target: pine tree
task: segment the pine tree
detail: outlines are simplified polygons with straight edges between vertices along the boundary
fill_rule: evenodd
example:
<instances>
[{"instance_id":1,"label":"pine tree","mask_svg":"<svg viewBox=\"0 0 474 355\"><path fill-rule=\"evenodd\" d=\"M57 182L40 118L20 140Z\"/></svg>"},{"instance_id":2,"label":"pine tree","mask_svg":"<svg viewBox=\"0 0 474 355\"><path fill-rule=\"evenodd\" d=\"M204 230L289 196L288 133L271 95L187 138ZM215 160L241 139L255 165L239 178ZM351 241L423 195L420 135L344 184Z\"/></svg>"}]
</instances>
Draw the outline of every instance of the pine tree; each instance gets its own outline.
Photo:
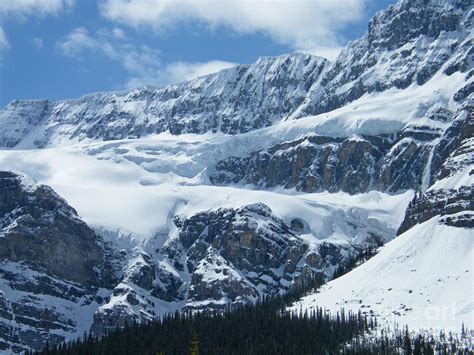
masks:
<instances>
[{"instance_id":1,"label":"pine tree","mask_svg":"<svg viewBox=\"0 0 474 355\"><path fill-rule=\"evenodd\" d=\"M411 340L408 328L408 326L407 325L405 329L404 344L404 348L407 354L412 354L412 347Z\"/></svg>"},{"instance_id":2,"label":"pine tree","mask_svg":"<svg viewBox=\"0 0 474 355\"><path fill-rule=\"evenodd\" d=\"M196 332L194 332L190 343L190 348L189 350L191 355L199 355L199 338Z\"/></svg>"}]
</instances>

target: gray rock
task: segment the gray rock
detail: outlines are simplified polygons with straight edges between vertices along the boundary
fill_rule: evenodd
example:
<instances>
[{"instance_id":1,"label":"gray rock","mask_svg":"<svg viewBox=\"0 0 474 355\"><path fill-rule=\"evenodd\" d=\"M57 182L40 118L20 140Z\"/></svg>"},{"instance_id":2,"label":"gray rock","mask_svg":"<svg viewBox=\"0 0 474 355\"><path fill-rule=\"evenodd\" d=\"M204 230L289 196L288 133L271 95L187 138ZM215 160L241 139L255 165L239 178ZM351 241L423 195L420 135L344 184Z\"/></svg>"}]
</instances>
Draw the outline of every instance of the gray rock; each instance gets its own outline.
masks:
<instances>
[{"instance_id":1,"label":"gray rock","mask_svg":"<svg viewBox=\"0 0 474 355\"><path fill-rule=\"evenodd\" d=\"M97 286L111 283L111 272L104 256L104 248L103 243L93 230L78 218L76 211L72 208L49 187L42 185L31 187L25 186L21 177L12 172L0 172L0 213L3 217L0 223L1 230L0 247L0 259L15 262L25 262L34 267L42 268L50 274L60 278L80 283L85 286Z\"/></svg>"}]
</instances>

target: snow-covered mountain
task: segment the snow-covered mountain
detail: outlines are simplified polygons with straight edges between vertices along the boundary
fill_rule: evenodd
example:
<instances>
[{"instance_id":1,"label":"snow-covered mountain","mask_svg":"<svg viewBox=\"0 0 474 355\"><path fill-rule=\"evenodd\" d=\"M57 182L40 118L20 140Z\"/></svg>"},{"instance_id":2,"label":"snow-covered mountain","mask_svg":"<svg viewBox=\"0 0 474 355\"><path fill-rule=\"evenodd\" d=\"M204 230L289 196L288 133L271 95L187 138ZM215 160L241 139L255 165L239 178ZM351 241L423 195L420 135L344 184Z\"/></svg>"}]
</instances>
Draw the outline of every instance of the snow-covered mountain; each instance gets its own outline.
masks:
<instances>
[{"instance_id":1,"label":"snow-covered mountain","mask_svg":"<svg viewBox=\"0 0 474 355\"><path fill-rule=\"evenodd\" d=\"M96 139L109 140L141 137L166 131L173 134L215 132L237 134L268 126L282 119L307 116L332 111L367 94L407 88L414 83L422 86L438 72L451 76L462 72L467 77L454 91L456 101L464 100L472 89L472 78L468 71L472 66L472 6L469 1L461 0L437 1L405 0L376 15L370 22L367 34L347 47L333 63L319 57L296 53L273 58L265 57L250 65L241 65L185 83L161 88L143 88L128 92L91 94L78 99L55 102L46 101L13 101L0 112L0 119L4 124L0 144L5 147L41 147Z\"/></svg>"},{"instance_id":2,"label":"snow-covered mountain","mask_svg":"<svg viewBox=\"0 0 474 355\"><path fill-rule=\"evenodd\" d=\"M457 72L468 73L472 66L472 23L473 19L472 4L470 0L403 0L377 14L370 20L367 34L346 47L336 60L328 69L321 80L321 84L313 87L301 109L300 116L325 112L342 106L368 93L385 91L393 88L404 89L415 83L421 85L427 83L437 71L449 76ZM464 83L457 91L454 98L458 101L465 99L472 90L472 81Z\"/></svg>"},{"instance_id":3,"label":"snow-covered mountain","mask_svg":"<svg viewBox=\"0 0 474 355\"><path fill-rule=\"evenodd\" d=\"M255 64L238 66L182 84L159 88L142 88L130 92L90 94L74 101L13 101L0 112L0 202L0 351L17 351L75 338L88 329L99 335L128 321L150 320L174 310L212 308L252 301L261 296L282 293L316 275L331 276L336 268L367 247L388 243L378 255L350 273L328 284L320 293L303 299L294 309L310 307L316 302L333 310L341 306L376 312L382 319L423 327L474 326L472 302L473 198L474 96L473 7L469 0L403 0L372 18L366 36L350 44L333 63L312 55L292 54L274 58L261 58ZM460 305L449 320L422 318L429 306L442 306L452 301ZM438 261L443 253L448 254L442 264Z\"/></svg>"},{"instance_id":4,"label":"snow-covered mountain","mask_svg":"<svg viewBox=\"0 0 474 355\"><path fill-rule=\"evenodd\" d=\"M77 100L51 102L46 100L36 101L13 101L0 112L0 116L4 129L0 142L3 147L41 147L62 144L68 141L112 140L127 138L137 138L166 131L173 134L214 132L219 131L232 134L241 133L267 126L292 113L305 98L311 86L318 81L322 72L329 62L325 59L305 54L296 53L277 57L263 57L251 65L241 65L182 84L168 86L163 88L144 88L126 92L90 94Z\"/></svg>"},{"instance_id":5,"label":"snow-covered mountain","mask_svg":"<svg viewBox=\"0 0 474 355\"><path fill-rule=\"evenodd\" d=\"M292 307L293 311L310 310L316 306L323 307L333 311L338 311L343 308L377 317L378 321L393 328L398 324L399 329L407 324L412 329L441 329L459 333L463 322L469 328L473 323L473 254L474 242L472 236L472 229L464 229L448 226L440 222L439 217L434 218L417 225L396 238L385 246L380 253L356 269L325 285L318 293L303 298Z\"/></svg>"},{"instance_id":6,"label":"snow-covered mountain","mask_svg":"<svg viewBox=\"0 0 474 355\"><path fill-rule=\"evenodd\" d=\"M441 329L458 332L463 323L470 329L474 324L474 192L473 186L474 164L474 106L472 101L466 103L451 125L439 140L432 153L438 163L442 164L437 173L433 174L433 184L423 193L418 193L410 203L398 232L399 236L385 245L377 255L352 271L326 285L316 293L303 298L292 307L292 311L311 309L314 305L336 311L342 308L376 317L386 325L394 327L407 325L415 329ZM436 165L433 160L432 167Z\"/></svg>"}]
</instances>

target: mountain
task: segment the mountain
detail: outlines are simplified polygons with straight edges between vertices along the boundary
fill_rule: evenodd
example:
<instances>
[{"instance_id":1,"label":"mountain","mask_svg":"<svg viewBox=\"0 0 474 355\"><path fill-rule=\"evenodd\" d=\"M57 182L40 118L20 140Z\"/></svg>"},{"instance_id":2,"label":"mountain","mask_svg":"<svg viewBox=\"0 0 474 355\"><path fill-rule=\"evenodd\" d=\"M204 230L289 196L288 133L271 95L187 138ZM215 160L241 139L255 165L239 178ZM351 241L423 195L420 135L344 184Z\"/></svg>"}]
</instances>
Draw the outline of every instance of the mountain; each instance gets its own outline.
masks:
<instances>
[{"instance_id":1,"label":"mountain","mask_svg":"<svg viewBox=\"0 0 474 355\"><path fill-rule=\"evenodd\" d=\"M396 238L385 245L377 255L347 274L330 282L315 294L307 296L294 304L291 310L312 309L315 305L336 311L342 308L376 317L378 321L390 326L397 324L401 326L408 325L412 328L441 329L459 332L462 324L470 328L474 323L473 293L474 251L474 201L473 196L474 106L472 101L466 103L459 114L434 147L432 168L436 162L443 161L437 173L433 173L433 182L426 192L415 195L408 207Z\"/></svg>"},{"instance_id":2,"label":"mountain","mask_svg":"<svg viewBox=\"0 0 474 355\"><path fill-rule=\"evenodd\" d=\"M203 133L209 131L219 131L232 134L241 133L267 126L293 112L304 99L309 89L319 78L322 72L329 62L325 59L305 54L296 53L279 57L263 57L251 65L241 65L182 84L168 86L163 88L146 88L120 93L103 93L88 95L76 100L52 102L46 100L36 101L13 101L0 112L0 119L3 123L4 130L0 142L3 147L13 147L18 145L26 147L44 147L63 143L68 141L113 140L127 138L137 138L166 131L176 134L187 133Z\"/></svg>"},{"instance_id":3,"label":"mountain","mask_svg":"<svg viewBox=\"0 0 474 355\"><path fill-rule=\"evenodd\" d=\"M381 92L394 88L405 89L413 84L424 85L438 72L450 76L458 72L467 74L466 81L472 76L472 19L472 3L468 0L449 0L445 1L429 0L402 0L377 14L370 20L366 35L347 46L322 77L320 85L314 87L307 100L302 106L300 116L325 112L341 107L347 103L370 93ZM468 90L472 90L472 81L461 88L455 100L459 101L467 97Z\"/></svg>"},{"instance_id":4,"label":"mountain","mask_svg":"<svg viewBox=\"0 0 474 355\"><path fill-rule=\"evenodd\" d=\"M265 201L277 209L286 203L293 203L293 209L287 213L311 216L312 227L296 216L288 224L263 203L246 204L242 207L229 207L196 212L192 209L185 214L177 214L172 221L175 231L170 233L170 237L157 233L145 241L120 241L121 236L99 235L78 217L77 212L49 187L37 184L28 177L10 172L0 172L0 191L2 211L0 242L1 268L1 305L0 322L1 350L16 352L31 348L42 348L47 340L50 344L77 338L90 329L99 336L128 322L150 320L168 312L181 309L223 308L229 303L236 304L253 301L264 295L274 295L306 282L316 275L328 276L351 255L357 254L368 244L392 238L401 213L387 227L383 214L395 214L400 204L405 207L408 196L393 196L383 200L385 211L381 213L380 196L376 193L369 202L367 196L358 203L362 206L349 208L328 203L315 210L304 200L283 196L278 199L270 193L265 197L246 196L248 200L256 199ZM187 191L187 204L194 204L207 194L200 190L194 200ZM360 199L342 195L352 206ZM235 206L240 206L244 201L234 201ZM227 193L242 194L238 189ZM317 227L319 236L312 235Z\"/></svg>"},{"instance_id":5,"label":"mountain","mask_svg":"<svg viewBox=\"0 0 474 355\"><path fill-rule=\"evenodd\" d=\"M473 5L467 0L403 0L374 16L364 37L348 45L334 62L310 55L296 53L273 58L267 57L188 82L161 88L142 88L128 92L91 94L73 101L14 101L0 111L0 199L0 263L0 350L17 351L73 339L90 330L98 336L132 321L147 321L178 310L219 309L286 292L319 275L328 278L365 250L387 243L374 258L294 305L295 309L311 307L315 301L329 309L346 308L376 313L382 319L421 328L473 327L471 302L473 213L473 72ZM463 305L451 318L422 318L432 305L441 307L452 302Z\"/></svg>"},{"instance_id":6,"label":"mountain","mask_svg":"<svg viewBox=\"0 0 474 355\"><path fill-rule=\"evenodd\" d=\"M48 186L35 184L30 178L9 172L0 172L1 219L0 246L0 282L1 286L0 297L1 312L0 323L0 350L18 352L26 349L42 347L46 341L56 343L64 339L63 334L70 333L80 337L79 329L90 320L94 309L100 301L99 287L113 285L116 277L112 263L113 250L108 249L101 238L79 218L76 211L71 207Z\"/></svg>"},{"instance_id":7,"label":"mountain","mask_svg":"<svg viewBox=\"0 0 474 355\"><path fill-rule=\"evenodd\" d=\"M167 131L173 134L214 132L218 131L231 134L242 133L268 126L282 119L307 116L332 111L367 94L383 92L392 89L405 89L413 84L424 85L438 72L451 76L461 73L467 76L454 92L456 101L464 100L472 89L472 32L472 6L468 0L432 1L402 1L377 15L370 21L367 34L349 45L332 64L323 58L298 53L275 57L262 57L255 64L238 66L185 83L161 88L144 88L126 92L91 94L78 99L55 102L46 101L13 101L0 112L4 130L0 142L3 147L13 147L21 143L21 147L40 147L98 139L105 140L136 138Z\"/></svg>"}]
</instances>

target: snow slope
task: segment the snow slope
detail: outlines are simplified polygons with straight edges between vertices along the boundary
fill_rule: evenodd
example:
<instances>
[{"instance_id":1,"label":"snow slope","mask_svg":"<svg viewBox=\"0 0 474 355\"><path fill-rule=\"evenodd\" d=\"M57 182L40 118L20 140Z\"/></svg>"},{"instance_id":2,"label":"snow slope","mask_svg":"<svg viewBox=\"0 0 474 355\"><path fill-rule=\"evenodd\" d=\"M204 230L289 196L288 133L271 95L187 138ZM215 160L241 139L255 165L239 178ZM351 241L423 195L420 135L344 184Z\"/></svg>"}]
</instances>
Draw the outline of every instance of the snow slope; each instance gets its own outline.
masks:
<instances>
[{"instance_id":1,"label":"snow slope","mask_svg":"<svg viewBox=\"0 0 474 355\"><path fill-rule=\"evenodd\" d=\"M350 195L342 192L305 194L290 190L280 189L264 191L238 186L214 186L207 183L201 173L200 153L213 152L203 141L203 151L187 155L186 149L188 145L194 153L198 141L174 142L167 147L172 151L178 146L180 154L173 155L161 147L167 141L158 136L154 139L108 143L98 143L91 146L26 150L0 151L0 165L5 169L23 172L43 183L51 186L72 205L89 225L123 235L128 235L143 242L159 234L168 234L173 225L174 214L184 218L199 212L231 207L236 208L261 201L271 208L274 214L289 223L292 218L299 217L308 222L312 233L323 239L352 241L354 237L360 239L364 236L350 231L348 224L351 220L364 224L367 228L384 234L386 240L392 239L402 219L405 208L412 196L412 192L393 195L375 191L365 195ZM347 231L346 235L336 231L341 229ZM151 167L159 167L159 171Z\"/></svg>"},{"instance_id":2,"label":"snow slope","mask_svg":"<svg viewBox=\"0 0 474 355\"><path fill-rule=\"evenodd\" d=\"M386 244L376 256L347 274L326 284L318 293L305 297L293 305L292 310L309 309L314 306L324 307L332 311L337 311L342 308L375 316L380 321L391 326L396 323L415 329L443 329L459 332L463 322L468 329L474 329L474 233L471 229L456 228L438 224L438 216L418 225Z\"/></svg>"},{"instance_id":3,"label":"snow slope","mask_svg":"<svg viewBox=\"0 0 474 355\"><path fill-rule=\"evenodd\" d=\"M465 80L461 74L456 73L449 77L444 75L436 76L422 87L415 84L404 90L391 89L381 93L366 95L342 108L321 115L279 122L272 126L237 135L218 133L172 135L167 132L140 139L117 140L110 142L95 141L79 143L58 140L56 147L36 149L30 140L23 141L14 149L0 150L0 164L2 168L21 172L33 177L39 182L51 186L77 209L87 223L141 239L148 239L156 233L167 233L172 215L184 209L189 214L220 207L237 207L259 201L267 203L272 210L284 219L301 214L315 225L314 231L319 233L322 229L322 223L308 212L308 201L317 204L328 193L304 195L292 190L279 189L268 191L258 191L252 186L217 187L210 184L209 179L217 162L232 155L244 156L254 151L312 134L341 137L357 134L375 135L395 133L416 122L434 129L444 129L448 124L425 118L435 103L444 105L454 110L456 105L449 96ZM411 195L402 195L405 205L393 205L389 201L395 201L397 197L372 191L368 196L375 197L381 207L373 207L383 210L383 216L375 217L395 231L402 220L404 208ZM330 198L324 206L333 204L345 211L358 202L357 197L339 193ZM323 232L325 238L331 233Z\"/></svg>"}]
</instances>

